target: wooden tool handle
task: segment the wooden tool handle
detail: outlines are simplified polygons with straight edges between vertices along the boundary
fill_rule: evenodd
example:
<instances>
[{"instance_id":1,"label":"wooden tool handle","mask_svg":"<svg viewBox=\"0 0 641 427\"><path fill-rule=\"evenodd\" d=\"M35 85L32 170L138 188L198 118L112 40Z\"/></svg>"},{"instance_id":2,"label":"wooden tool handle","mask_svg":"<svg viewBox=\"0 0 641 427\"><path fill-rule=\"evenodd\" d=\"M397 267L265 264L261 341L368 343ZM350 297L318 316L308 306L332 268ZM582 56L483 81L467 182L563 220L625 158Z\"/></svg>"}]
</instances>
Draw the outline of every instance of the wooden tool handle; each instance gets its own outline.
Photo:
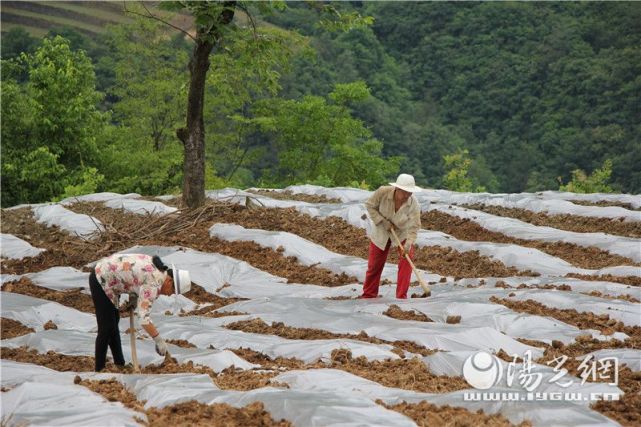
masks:
<instances>
[{"instance_id":1,"label":"wooden tool handle","mask_svg":"<svg viewBox=\"0 0 641 427\"><path fill-rule=\"evenodd\" d=\"M416 268L409 255L405 251L400 241L393 228L390 231L392 235L404 256L409 263L421 286L427 294L431 294L431 290L423 280L420 274Z\"/></svg>"},{"instance_id":2,"label":"wooden tool handle","mask_svg":"<svg viewBox=\"0 0 641 427\"><path fill-rule=\"evenodd\" d=\"M139 372L140 370L137 357L136 344L136 336L134 322L134 311L133 307L130 311L130 327L129 331L130 335L130 342L132 358L133 365L136 372Z\"/></svg>"}]
</instances>

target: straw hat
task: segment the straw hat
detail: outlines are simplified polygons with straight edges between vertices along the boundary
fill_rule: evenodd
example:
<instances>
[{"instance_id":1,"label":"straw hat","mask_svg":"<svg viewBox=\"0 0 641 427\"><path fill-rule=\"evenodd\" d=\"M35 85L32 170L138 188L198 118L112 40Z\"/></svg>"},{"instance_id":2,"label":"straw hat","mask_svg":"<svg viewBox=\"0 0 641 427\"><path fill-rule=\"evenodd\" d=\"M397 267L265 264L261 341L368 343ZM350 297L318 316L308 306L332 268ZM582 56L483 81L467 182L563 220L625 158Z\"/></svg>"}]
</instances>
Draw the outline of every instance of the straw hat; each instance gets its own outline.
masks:
<instances>
[{"instance_id":1,"label":"straw hat","mask_svg":"<svg viewBox=\"0 0 641 427\"><path fill-rule=\"evenodd\" d=\"M395 183L389 183L393 186L402 190L412 193L423 190L421 188L415 185L415 181L413 176L408 174L400 174L397 179Z\"/></svg>"}]
</instances>

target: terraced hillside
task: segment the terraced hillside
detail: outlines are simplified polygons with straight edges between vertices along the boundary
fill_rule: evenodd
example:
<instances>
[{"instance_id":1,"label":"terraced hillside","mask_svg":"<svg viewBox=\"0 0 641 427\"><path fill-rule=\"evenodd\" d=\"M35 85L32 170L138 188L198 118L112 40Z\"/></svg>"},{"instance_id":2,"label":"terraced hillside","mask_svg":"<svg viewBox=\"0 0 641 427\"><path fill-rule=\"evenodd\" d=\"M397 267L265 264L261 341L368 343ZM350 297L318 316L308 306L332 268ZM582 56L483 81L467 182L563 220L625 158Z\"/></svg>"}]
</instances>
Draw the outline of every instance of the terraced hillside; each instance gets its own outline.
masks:
<instances>
[{"instance_id":1,"label":"terraced hillside","mask_svg":"<svg viewBox=\"0 0 641 427\"><path fill-rule=\"evenodd\" d=\"M431 288L430 296L414 281L407 300L394 299L397 255L389 257L378 300L358 300L367 263L368 221L363 203L371 193L357 189L296 186L281 190L210 190L206 206L192 211L181 207L178 198L98 193L51 204L21 206L2 210L1 381L4 425L43 423L74 425L98 424L108 416L117 425L210 425L213 418L226 425L334 425L350 423L369 425L640 425L641 419L641 281L640 196L582 196L566 193L491 195L428 190L416 194L424 215L415 262ZM170 346L171 357L157 356L153 341L138 328L137 353L143 369L140 373L108 363L105 373L95 374L93 353L96 324L87 282L89 264L103 256L122 251L154 254L191 272L193 290L181 297L161 297L153 305L152 318ZM474 400L475 389L463 369L477 354L487 355L503 374L485 392L517 393L521 399ZM536 393L580 393L584 400L526 399L527 375L539 376ZM584 374L587 365L616 357L618 378ZM125 357L131 359L125 318L120 324ZM596 399L605 394L619 396L616 402ZM83 405L64 405L67 399Z\"/></svg>"},{"instance_id":2,"label":"terraced hillside","mask_svg":"<svg viewBox=\"0 0 641 427\"><path fill-rule=\"evenodd\" d=\"M126 14L124 8L124 2L116 1L3 1L0 5L2 28L3 33L14 27L19 26L24 28L34 36L40 37L45 35L50 29L60 27L70 27L88 36L93 37L105 31L107 25L126 23L132 20L131 15ZM172 23L186 29L190 28L192 20L188 15L172 15ZM145 2L153 13L160 13L155 7L157 2ZM135 7L134 1L128 7Z\"/></svg>"}]
</instances>

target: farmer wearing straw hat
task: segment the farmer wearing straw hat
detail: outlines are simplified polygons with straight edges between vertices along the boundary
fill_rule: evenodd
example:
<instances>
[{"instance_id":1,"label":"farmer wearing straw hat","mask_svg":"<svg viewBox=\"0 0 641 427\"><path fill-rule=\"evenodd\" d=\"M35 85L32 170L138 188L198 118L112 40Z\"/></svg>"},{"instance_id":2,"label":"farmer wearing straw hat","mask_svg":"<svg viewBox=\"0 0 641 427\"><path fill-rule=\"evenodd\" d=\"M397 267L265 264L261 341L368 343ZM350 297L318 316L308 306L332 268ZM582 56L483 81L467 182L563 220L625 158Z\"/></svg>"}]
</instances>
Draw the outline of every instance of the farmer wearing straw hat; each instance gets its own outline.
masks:
<instances>
[{"instance_id":1,"label":"farmer wearing straw hat","mask_svg":"<svg viewBox=\"0 0 641 427\"><path fill-rule=\"evenodd\" d=\"M89 278L90 289L95 309L98 328L98 332L95 344L95 371L101 371L105 366L108 346L111 350L114 361L117 366L124 366L125 362L122 350L118 325L119 319L118 301L121 294L128 293L130 298L130 307L134 308L144 330L154 339L156 351L159 355L165 355L168 347L149 318L152 305L159 295L183 294L190 290L191 284L189 271L166 267L159 257L140 254L116 254L99 260Z\"/></svg>"},{"instance_id":2,"label":"farmer wearing straw hat","mask_svg":"<svg viewBox=\"0 0 641 427\"><path fill-rule=\"evenodd\" d=\"M362 294L360 298L377 298L380 279L388 254L390 246L398 246L390 238L393 229L404 248L398 247L399 254L403 256L403 250L412 259L414 255L414 243L417 237L417 232L420 227L420 205L412 193L422 190L415 183L414 177L407 174L400 174L395 183L378 188L365 204L372 223L369 249L368 266ZM396 295L397 298L406 298L412 272L412 268L408 260L401 256L398 267Z\"/></svg>"}]
</instances>

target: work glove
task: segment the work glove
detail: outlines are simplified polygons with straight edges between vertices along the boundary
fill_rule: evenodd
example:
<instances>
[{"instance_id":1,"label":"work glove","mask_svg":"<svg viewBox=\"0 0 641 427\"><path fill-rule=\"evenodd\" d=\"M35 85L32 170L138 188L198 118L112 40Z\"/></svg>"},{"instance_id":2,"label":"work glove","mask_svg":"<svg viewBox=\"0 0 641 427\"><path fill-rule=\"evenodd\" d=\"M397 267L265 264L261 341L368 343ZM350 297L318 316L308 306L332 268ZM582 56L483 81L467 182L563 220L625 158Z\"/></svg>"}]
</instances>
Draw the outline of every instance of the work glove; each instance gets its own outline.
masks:
<instances>
[{"instance_id":1,"label":"work glove","mask_svg":"<svg viewBox=\"0 0 641 427\"><path fill-rule=\"evenodd\" d=\"M403 247L404 253L408 254L409 256L412 246L414 245L414 241L407 239Z\"/></svg>"},{"instance_id":2,"label":"work glove","mask_svg":"<svg viewBox=\"0 0 641 427\"><path fill-rule=\"evenodd\" d=\"M168 350L167 345L161 336L158 334L153 339L155 343L155 349L157 353L158 354L164 357Z\"/></svg>"},{"instance_id":3,"label":"work glove","mask_svg":"<svg viewBox=\"0 0 641 427\"><path fill-rule=\"evenodd\" d=\"M123 305L119 309L121 313L126 313L133 309L135 309L137 306L138 299L138 295L134 293L130 293L128 301Z\"/></svg>"}]
</instances>

